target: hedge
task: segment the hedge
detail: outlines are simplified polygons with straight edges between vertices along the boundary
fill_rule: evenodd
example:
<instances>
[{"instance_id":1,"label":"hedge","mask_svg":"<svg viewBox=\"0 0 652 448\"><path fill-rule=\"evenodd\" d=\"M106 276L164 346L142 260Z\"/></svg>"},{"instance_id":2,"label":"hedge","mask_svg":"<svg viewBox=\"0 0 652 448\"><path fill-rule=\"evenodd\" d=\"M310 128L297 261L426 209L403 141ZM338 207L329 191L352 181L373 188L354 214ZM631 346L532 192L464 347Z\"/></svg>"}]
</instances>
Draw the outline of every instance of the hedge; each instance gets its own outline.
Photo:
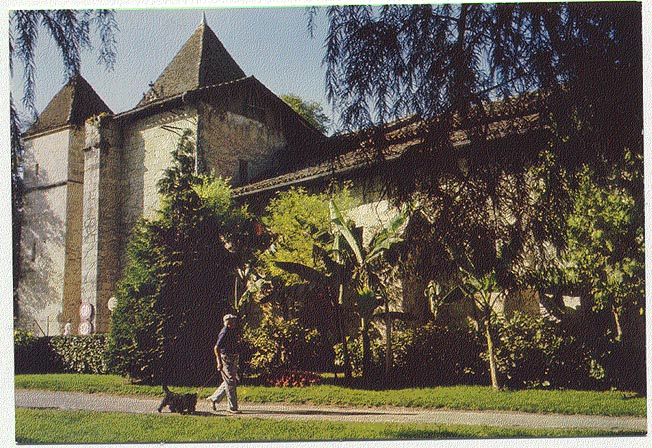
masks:
<instances>
[{"instance_id":1,"label":"hedge","mask_svg":"<svg viewBox=\"0 0 652 448\"><path fill-rule=\"evenodd\" d=\"M34 373L108 373L105 360L106 335L100 334L88 336L70 336L36 337L30 332L15 330L14 334L15 374Z\"/></svg>"},{"instance_id":2,"label":"hedge","mask_svg":"<svg viewBox=\"0 0 652 448\"><path fill-rule=\"evenodd\" d=\"M50 342L50 346L63 363L65 372L84 373L97 373L99 374L108 373L105 355L107 340L107 336L102 334L88 336L57 336L52 338Z\"/></svg>"}]
</instances>

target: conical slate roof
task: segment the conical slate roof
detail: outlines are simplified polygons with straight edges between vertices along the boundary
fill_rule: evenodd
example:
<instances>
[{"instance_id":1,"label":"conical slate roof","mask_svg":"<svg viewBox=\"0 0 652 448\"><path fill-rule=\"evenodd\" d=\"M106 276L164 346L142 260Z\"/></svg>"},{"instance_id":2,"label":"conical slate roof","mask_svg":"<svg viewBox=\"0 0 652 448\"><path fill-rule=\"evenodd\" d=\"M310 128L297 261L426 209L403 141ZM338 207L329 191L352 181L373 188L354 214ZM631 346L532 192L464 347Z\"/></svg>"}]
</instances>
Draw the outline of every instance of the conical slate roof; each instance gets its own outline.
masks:
<instances>
[{"instance_id":1,"label":"conical slate roof","mask_svg":"<svg viewBox=\"0 0 652 448\"><path fill-rule=\"evenodd\" d=\"M203 20L200 24L141 100L136 107L140 107L154 101L175 96L190 90L231 81L245 77L245 73L238 65L226 50L215 34Z\"/></svg>"},{"instance_id":2,"label":"conical slate roof","mask_svg":"<svg viewBox=\"0 0 652 448\"><path fill-rule=\"evenodd\" d=\"M72 124L79 125L83 124L86 119L92 116L103 112L112 113L110 109L85 79L79 73L71 78L61 90L57 93L25 134L28 135L42 132L59 127Z\"/></svg>"}]
</instances>

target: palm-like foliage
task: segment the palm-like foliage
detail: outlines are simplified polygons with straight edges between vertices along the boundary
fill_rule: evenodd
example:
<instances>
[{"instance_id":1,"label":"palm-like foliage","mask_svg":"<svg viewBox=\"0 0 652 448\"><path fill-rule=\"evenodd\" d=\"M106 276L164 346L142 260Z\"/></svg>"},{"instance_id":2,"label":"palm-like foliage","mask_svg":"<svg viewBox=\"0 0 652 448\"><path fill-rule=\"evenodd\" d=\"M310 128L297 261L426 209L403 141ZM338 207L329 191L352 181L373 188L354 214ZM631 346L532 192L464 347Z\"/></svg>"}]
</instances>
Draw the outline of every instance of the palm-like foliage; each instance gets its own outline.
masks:
<instances>
[{"instance_id":1,"label":"palm-like foliage","mask_svg":"<svg viewBox=\"0 0 652 448\"><path fill-rule=\"evenodd\" d=\"M504 296L504 292L499 285L496 274L494 271L480 275L476 272L463 270L463 282L458 286L466 296L472 298L480 315L481 323L487 343L487 352L489 360L489 368L493 389L499 389L500 385L497 370L494 342L491 332L491 325L495 317L494 306L499 299Z\"/></svg>"},{"instance_id":2,"label":"palm-like foliage","mask_svg":"<svg viewBox=\"0 0 652 448\"><path fill-rule=\"evenodd\" d=\"M353 229L352 224L346 220L336 203L331 200L329 206L331 217L331 227L330 236L332 248L329 252L316 243L313 247L313 256L319 260L325 271L299 263L280 261L275 262L276 266L290 273L295 274L315 287L322 287L328 289L332 307L335 311L338 330L343 347L345 374L347 378L351 376L347 344L342 321L342 307L352 300L361 322L361 332L363 340L363 374L368 371L370 356L368 329L374 312L381 303L376 296L382 294L382 284L376 273L377 264L382 253L401 240L399 235L407 218L406 212L399 213L392 221L373 237L369 245L365 247ZM390 313L386 313L388 320Z\"/></svg>"},{"instance_id":3,"label":"palm-like foliage","mask_svg":"<svg viewBox=\"0 0 652 448\"><path fill-rule=\"evenodd\" d=\"M377 274L380 257L395 244L402 241L400 234L408 217L407 210L402 210L384 227L374 235L367 246L363 245L360 235L356 235L350 222L346 221L336 204L331 201L329 205L334 233L335 248L342 254L347 248L354 262L352 280L357 292L354 296L357 312L361 320L362 347L363 351L362 368L363 375L369 371L370 361L369 323L376 308L383 303L377 299L377 295L383 298L385 303L385 323L387 331L386 338L386 376L389 375L389 370L391 359L391 324L387 294L384 288L383 283ZM342 244L341 240L347 242L346 246Z\"/></svg>"}]
</instances>

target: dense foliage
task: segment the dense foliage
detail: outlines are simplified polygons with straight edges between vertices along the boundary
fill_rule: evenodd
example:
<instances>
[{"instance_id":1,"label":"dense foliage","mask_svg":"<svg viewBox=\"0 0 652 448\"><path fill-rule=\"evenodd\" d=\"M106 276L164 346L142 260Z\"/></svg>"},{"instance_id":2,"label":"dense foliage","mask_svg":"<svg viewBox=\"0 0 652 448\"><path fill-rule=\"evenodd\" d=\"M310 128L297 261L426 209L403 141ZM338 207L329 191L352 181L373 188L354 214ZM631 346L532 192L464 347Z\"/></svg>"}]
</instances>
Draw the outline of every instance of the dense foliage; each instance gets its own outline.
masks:
<instances>
[{"instance_id":1,"label":"dense foliage","mask_svg":"<svg viewBox=\"0 0 652 448\"><path fill-rule=\"evenodd\" d=\"M304 281L296 275L279 268L275 263L286 261L298 263L315 268L322 268L323 264L318 257L314 256L314 246L318 245L326 250L330 249L329 240L327 236L330 231L330 217L329 202L332 198L337 206L343 209L348 209L356 205L356 200L352 197L351 185L345 184L341 186L331 185L332 195L326 192L320 193L311 193L300 187L281 192L271 199L266 208L266 214L262 217L263 222L275 237L273 244L273 250L263 253L262 259L264 266L264 272L271 276L280 278L286 286Z\"/></svg>"},{"instance_id":2,"label":"dense foliage","mask_svg":"<svg viewBox=\"0 0 652 448\"><path fill-rule=\"evenodd\" d=\"M127 249L129 261L116 293L117 305L112 317L108 356L110 367L138 381L202 383L215 373L213 347L221 326L221 316L233 309L232 288L236 270L251 252L258 239L253 219L243 207L236 207L231 203L229 186L223 180L194 174L194 145L189 132L184 132L173 154L174 165L167 169L159 183L161 208L157 218L150 220L143 219L134 229Z\"/></svg>"},{"instance_id":3,"label":"dense foliage","mask_svg":"<svg viewBox=\"0 0 652 448\"><path fill-rule=\"evenodd\" d=\"M470 329L456 329L431 323L415 328L392 332L393 376L392 385L398 387L418 387L460 384L486 384L488 380L485 363L481 360L482 344L478 334ZM376 337L371 340L372 359L369 374L374 383L380 384L381 377L384 373L385 343L381 338ZM362 344L359 339L350 343L350 352L353 371L358 375L362 374ZM342 366L341 345L336 347L336 363Z\"/></svg>"},{"instance_id":4,"label":"dense foliage","mask_svg":"<svg viewBox=\"0 0 652 448\"><path fill-rule=\"evenodd\" d=\"M600 183L594 172L588 169L582 171L578 188L573 193L573 210L568 219L567 234L568 246L562 257L562 272L567 288L582 296L588 319L584 339L596 354L605 370L605 381L618 387L644 391L645 363L645 289L644 218L642 206L622 183L642 183L636 168L625 170L614 170L611 178L605 183Z\"/></svg>"},{"instance_id":5,"label":"dense foliage","mask_svg":"<svg viewBox=\"0 0 652 448\"><path fill-rule=\"evenodd\" d=\"M298 319L285 319L280 316L276 316L271 313L265 313L260 325L244 332L243 339L253 348L254 352L249 364L254 373L270 374L282 370L286 371L295 370L315 370L319 366L316 362L324 350L328 350L328 347L324 347L319 334L317 330L305 328L299 324Z\"/></svg>"},{"instance_id":6,"label":"dense foliage","mask_svg":"<svg viewBox=\"0 0 652 448\"><path fill-rule=\"evenodd\" d=\"M107 373L105 354L107 335L36 337L32 333L21 330L14 330L14 368L16 374L29 373L60 373L64 372L81 373Z\"/></svg>"},{"instance_id":7,"label":"dense foliage","mask_svg":"<svg viewBox=\"0 0 652 448\"><path fill-rule=\"evenodd\" d=\"M53 337L50 341L50 345L55 354L59 357L64 367L64 372L78 373L101 374L108 373L105 356L107 341L107 335L101 334L86 336L59 336Z\"/></svg>"},{"instance_id":8,"label":"dense foliage","mask_svg":"<svg viewBox=\"0 0 652 448\"><path fill-rule=\"evenodd\" d=\"M342 125L369 140L370 159L383 159L387 142L380 126L402 117L415 115L415 145L402 156L399 168L385 176L387 192L399 202L418 200L420 207L410 222L401 261L403 275L425 285L435 279L443 291L492 277L492 287L469 291L472 298L484 295L486 299L532 288L552 299L554 312L567 325L576 325L577 356L592 365L593 377L601 376L612 385L625 376L630 388L644 388L643 274L642 87L641 4L588 4L584 3L516 4L490 4L335 6L328 8L329 33L326 40L327 88L332 105L341 113ZM493 325L489 307L478 306L476 317L485 336L493 384L500 386L494 352ZM563 295L582 296L582 320L570 322L561 301ZM632 357L637 367L616 369Z\"/></svg>"},{"instance_id":9,"label":"dense foliage","mask_svg":"<svg viewBox=\"0 0 652 448\"><path fill-rule=\"evenodd\" d=\"M333 246L329 205L330 200L347 209L355 205L349 185L338 185L332 184L327 192L312 194L301 188L293 188L279 194L268 203L263 221L274 237L271 248L262 254L260 270L270 284L271 290L264 300L268 304L262 308L263 313L280 316L287 320L297 318L299 326L317 329L322 339L322 349L316 364L326 370L333 357L332 345L337 341L341 341L349 326L344 329L345 315L351 318L351 309L345 309L343 297L338 297L337 277L341 274L333 270L333 262L329 256Z\"/></svg>"},{"instance_id":10,"label":"dense foliage","mask_svg":"<svg viewBox=\"0 0 652 448\"><path fill-rule=\"evenodd\" d=\"M50 338L44 337L36 337L32 332L16 329L14 332L14 370L16 374L25 373L48 373L61 371L63 367L54 353L49 344Z\"/></svg>"}]
</instances>

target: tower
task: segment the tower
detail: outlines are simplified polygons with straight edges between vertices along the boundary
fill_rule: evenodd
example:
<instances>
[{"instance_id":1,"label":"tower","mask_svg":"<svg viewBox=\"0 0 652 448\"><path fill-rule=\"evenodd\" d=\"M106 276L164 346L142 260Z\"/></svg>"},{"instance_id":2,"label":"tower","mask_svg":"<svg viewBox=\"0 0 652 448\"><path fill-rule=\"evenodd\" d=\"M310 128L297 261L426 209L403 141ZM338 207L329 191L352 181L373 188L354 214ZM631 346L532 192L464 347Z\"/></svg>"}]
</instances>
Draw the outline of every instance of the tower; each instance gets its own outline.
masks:
<instances>
[{"instance_id":1,"label":"tower","mask_svg":"<svg viewBox=\"0 0 652 448\"><path fill-rule=\"evenodd\" d=\"M19 300L18 326L32 329L36 334L59 334L68 318L73 319L73 324L77 324L80 298L81 238L83 183L83 156L85 121L88 117L103 113L112 113L109 108L80 74L70 79L53 98L36 121L23 136L25 143L24 164L25 198L25 211L21 238L22 252L22 277L18 288Z\"/></svg>"},{"instance_id":2,"label":"tower","mask_svg":"<svg viewBox=\"0 0 652 448\"><path fill-rule=\"evenodd\" d=\"M308 157L325 137L251 75L247 77L203 19L199 25L133 109L115 115L80 76L64 87L25 136L32 158L30 169L43 178L45 170L58 176L48 175L47 185L29 184L29 217L22 246L29 266L19 288L19 307L26 320L57 321L57 328L43 333L58 334L65 320L73 318L73 328L85 332L108 332L110 322L110 303L127 260L125 250L131 231L138 219L154 217L160 201L157 183L171 162L171 151L177 144L180 132L190 130L194 136L196 170L231 179L235 187L288 171ZM38 262L30 260L46 239L49 255ZM44 207L54 211L51 218L40 222L36 218Z\"/></svg>"}]
</instances>

